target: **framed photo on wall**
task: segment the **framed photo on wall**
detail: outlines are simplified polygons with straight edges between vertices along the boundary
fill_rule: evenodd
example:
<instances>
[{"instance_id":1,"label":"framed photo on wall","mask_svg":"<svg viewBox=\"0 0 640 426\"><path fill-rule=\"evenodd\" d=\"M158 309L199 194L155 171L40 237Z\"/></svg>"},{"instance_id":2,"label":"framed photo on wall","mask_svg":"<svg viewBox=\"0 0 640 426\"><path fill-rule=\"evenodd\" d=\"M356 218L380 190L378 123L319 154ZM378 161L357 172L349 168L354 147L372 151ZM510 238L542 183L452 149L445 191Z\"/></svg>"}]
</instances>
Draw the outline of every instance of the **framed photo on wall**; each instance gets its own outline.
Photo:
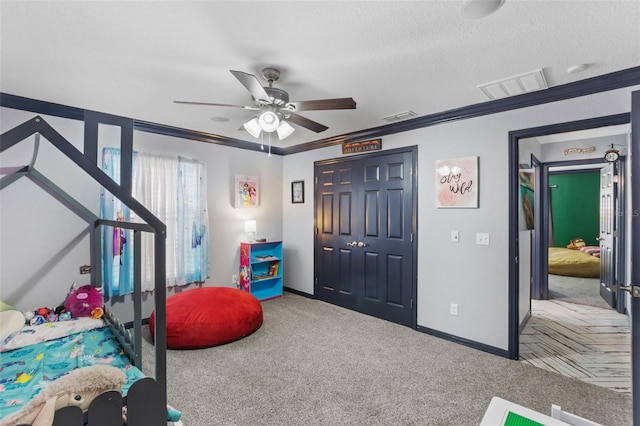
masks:
<instances>
[{"instance_id":1,"label":"framed photo on wall","mask_svg":"<svg viewBox=\"0 0 640 426\"><path fill-rule=\"evenodd\" d=\"M479 192L478 179L478 156L453 159L441 160L436 160L436 208L478 208L478 196Z\"/></svg>"},{"instance_id":2,"label":"framed photo on wall","mask_svg":"<svg viewBox=\"0 0 640 426\"><path fill-rule=\"evenodd\" d=\"M304 203L304 181L302 180L300 181L293 181L291 184L291 202L294 203Z\"/></svg>"}]
</instances>

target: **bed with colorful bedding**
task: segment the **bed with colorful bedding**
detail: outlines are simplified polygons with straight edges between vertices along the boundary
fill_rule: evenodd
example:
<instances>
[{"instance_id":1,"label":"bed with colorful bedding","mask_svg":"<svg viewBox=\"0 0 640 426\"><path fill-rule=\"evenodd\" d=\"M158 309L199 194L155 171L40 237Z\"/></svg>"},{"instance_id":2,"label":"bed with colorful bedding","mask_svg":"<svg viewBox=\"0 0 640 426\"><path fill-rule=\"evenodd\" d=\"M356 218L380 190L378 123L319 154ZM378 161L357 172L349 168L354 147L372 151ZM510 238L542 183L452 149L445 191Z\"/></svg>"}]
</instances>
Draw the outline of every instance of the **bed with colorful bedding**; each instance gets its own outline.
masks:
<instances>
[{"instance_id":1,"label":"bed with colorful bedding","mask_svg":"<svg viewBox=\"0 0 640 426\"><path fill-rule=\"evenodd\" d=\"M100 364L113 366L122 370L126 376L126 383L121 390L124 396L135 381L145 377L141 370L132 365L128 357L110 328L106 327L103 321L86 318L80 318L73 320L25 327L2 347L0 354L0 411L3 418L16 412L37 395L44 387L73 370L82 367Z\"/></svg>"},{"instance_id":2,"label":"bed with colorful bedding","mask_svg":"<svg viewBox=\"0 0 640 426\"><path fill-rule=\"evenodd\" d=\"M120 425L135 426L155 426L166 425L175 411L166 404L166 299L165 244L166 226L132 196L130 187L120 185L104 173L96 164L95 154L98 146L98 126L105 123L121 127L121 138L133 141L133 127L128 119L87 111L84 116L85 131L84 152L80 151L51 126L40 115L0 134L0 153L24 141L32 141L34 151L31 164L6 164L8 170L16 170L0 178L0 191L23 177L28 177L88 224L88 229L97 231L107 227L117 227L131 233L134 246L139 245L142 233L153 235L154 290L152 298L156 316L154 351L154 378L142 375L142 292L139 276L140 256L134 256L134 290L131 296L133 311L126 314L128 323L123 323L106 309L102 321L87 328L73 321L41 324L38 328L30 326L5 334L4 317L13 326L24 320L15 315L0 313L0 347L0 420L17 413L26 402L27 406L37 398L54 389L56 384L91 366L112 365L101 370L124 371L126 376L124 388L106 390L93 398L90 406L83 411L69 403L56 408L52 426ZM34 165L41 136L85 172L87 179L92 179L121 201L138 218L137 222L116 221L100 218L91 210L92 206L85 206L37 170ZM94 260L91 265L91 286L102 287L103 276L100 256L102 245L101 232L89 232ZM123 164L119 182L131 182L131 164ZM132 143L121 148L128 153L125 157L131 159L133 150Z\"/></svg>"}]
</instances>

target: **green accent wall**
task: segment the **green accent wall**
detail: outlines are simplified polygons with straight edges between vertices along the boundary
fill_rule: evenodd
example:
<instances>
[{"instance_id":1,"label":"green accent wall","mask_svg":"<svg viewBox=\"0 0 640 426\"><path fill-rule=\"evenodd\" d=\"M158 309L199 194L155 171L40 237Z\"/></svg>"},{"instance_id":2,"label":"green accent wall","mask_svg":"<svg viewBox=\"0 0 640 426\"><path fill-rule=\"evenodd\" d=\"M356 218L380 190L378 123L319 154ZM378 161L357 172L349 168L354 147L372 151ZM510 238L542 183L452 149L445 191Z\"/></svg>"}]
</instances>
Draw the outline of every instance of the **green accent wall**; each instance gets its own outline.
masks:
<instances>
[{"instance_id":1,"label":"green accent wall","mask_svg":"<svg viewBox=\"0 0 640 426\"><path fill-rule=\"evenodd\" d=\"M566 247L573 238L584 238L586 245L599 245L596 239L599 235L599 194L600 170L594 172L553 174L549 176L549 181L551 197L551 209L553 232L553 246L560 247Z\"/></svg>"}]
</instances>

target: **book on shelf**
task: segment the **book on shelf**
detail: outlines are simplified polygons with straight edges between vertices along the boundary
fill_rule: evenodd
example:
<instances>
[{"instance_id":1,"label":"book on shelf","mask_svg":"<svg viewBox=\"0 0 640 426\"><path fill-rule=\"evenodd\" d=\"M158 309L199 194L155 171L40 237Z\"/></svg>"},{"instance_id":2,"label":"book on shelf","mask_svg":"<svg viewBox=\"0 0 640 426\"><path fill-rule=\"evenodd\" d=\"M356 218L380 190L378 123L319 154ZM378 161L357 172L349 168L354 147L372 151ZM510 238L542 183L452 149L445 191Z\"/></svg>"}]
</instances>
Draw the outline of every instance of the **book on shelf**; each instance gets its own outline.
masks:
<instances>
[{"instance_id":1,"label":"book on shelf","mask_svg":"<svg viewBox=\"0 0 640 426\"><path fill-rule=\"evenodd\" d=\"M278 262L274 262L274 263L270 265L268 273L269 276L274 277L278 275L279 264Z\"/></svg>"},{"instance_id":2,"label":"book on shelf","mask_svg":"<svg viewBox=\"0 0 640 426\"><path fill-rule=\"evenodd\" d=\"M267 261L278 260L280 259L272 255L265 254L263 255L256 255L255 258L256 261Z\"/></svg>"}]
</instances>

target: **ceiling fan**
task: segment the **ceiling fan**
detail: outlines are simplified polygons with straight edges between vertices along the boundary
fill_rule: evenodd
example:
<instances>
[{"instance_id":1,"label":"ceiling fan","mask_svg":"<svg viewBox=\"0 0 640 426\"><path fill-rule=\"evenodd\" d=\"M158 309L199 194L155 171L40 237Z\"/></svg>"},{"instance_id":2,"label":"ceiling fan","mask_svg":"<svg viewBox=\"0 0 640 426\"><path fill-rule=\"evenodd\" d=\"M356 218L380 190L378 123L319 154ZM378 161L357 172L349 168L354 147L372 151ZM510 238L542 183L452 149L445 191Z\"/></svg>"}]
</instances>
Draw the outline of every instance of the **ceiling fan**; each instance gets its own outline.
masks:
<instances>
[{"instance_id":1,"label":"ceiling fan","mask_svg":"<svg viewBox=\"0 0 640 426\"><path fill-rule=\"evenodd\" d=\"M267 67L262 70L262 75L269 85L264 88L256 76L241 71L229 70L252 95L252 105L248 106L203 102L173 101L180 104L233 107L259 112L242 126L254 137L258 138L263 131L268 133L277 132L279 139L284 139L293 133L294 129L289 122L313 131L317 133L324 131L329 127L297 114L298 111L346 109L356 109L356 102L351 98L342 98L302 101L289 101L289 96L286 91L273 87L273 83L279 79L280 72L277 68Z\"/></svg>"}]
</instances>

